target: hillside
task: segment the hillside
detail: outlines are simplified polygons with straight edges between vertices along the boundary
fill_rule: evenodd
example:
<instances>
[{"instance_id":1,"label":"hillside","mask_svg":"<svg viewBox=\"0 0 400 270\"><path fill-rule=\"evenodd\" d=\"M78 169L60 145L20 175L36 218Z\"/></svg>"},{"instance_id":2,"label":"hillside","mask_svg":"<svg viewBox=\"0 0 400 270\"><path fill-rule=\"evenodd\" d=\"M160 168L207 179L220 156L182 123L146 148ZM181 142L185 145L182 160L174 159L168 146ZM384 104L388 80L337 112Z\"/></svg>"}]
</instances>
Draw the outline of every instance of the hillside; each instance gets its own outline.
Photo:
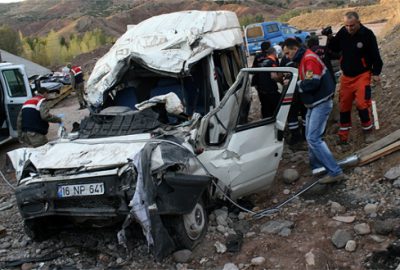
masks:
<instances>
[{"instance_id":1,"label":"hillside","mask_svg":"<svg viewBox=\"0 0 400 270\"><path fill-rule=\"evenodd\" d=\"M400 1L396 0L381 0L380 4L366 6L350 7L337 9L317 10L295 17L289 20L289 24L296 26L303 29L315 29L324 27L329 25L334 26L338 26L342 24L343 16L347 11L354 10L359 13L362 23L372 23L382 21L389 21L392 28L400 15Z\"/></svg>"},{"instance_id":2,"label":"hillside","mask_svg":"<svg viewBox=\"0 0 400 270\"><path fill-rule=\"evenodd\" d=\"M241 18L248 16L262 15L265 20L272 20L294 9L318 9L345 5L351 2L350 0L332 0L328 1L314 0L285 0L281 1L265 0L231 1L159 0L146 1L142 0L101 0L91 1L69 0L25 0L24 2L11 4L0 4L0 24L7 24L17 31L21 31L24 36L44 36L52 30L58 31L66 36L71 33L80 33L98 28L102 29L106 34L116 37L125 32L127 24L136 24L141 21L155 15L176 11L196 9L197 10L227 10L234 11ZM367 3L375 0L362 0Z\"/></svg>"}]
</instances>

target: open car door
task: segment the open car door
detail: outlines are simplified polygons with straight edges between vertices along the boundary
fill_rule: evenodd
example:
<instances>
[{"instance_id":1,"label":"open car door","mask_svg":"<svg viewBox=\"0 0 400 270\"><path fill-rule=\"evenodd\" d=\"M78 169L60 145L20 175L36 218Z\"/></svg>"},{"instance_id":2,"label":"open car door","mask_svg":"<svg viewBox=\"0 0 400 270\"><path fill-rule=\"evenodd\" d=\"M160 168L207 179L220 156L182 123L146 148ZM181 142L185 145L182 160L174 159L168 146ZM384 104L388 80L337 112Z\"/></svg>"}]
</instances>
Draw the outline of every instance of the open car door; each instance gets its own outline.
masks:
<instances>
[{"instance_id":1,"label":"open car door","mask_svg":"<svg viewBox=\"0 0 400 270\"><path fill-rule=\"evenodd\" d=\"M238 76L236 81L224 96L219 106L204 117L199 130L197 144L205 149L198 157L210 173L219 179L227 189L233 199L242 196L270 187L272 183L276 173L283 150L283 134L297 79L297 69L284 67L277 68L250 68L242 69ZM291 78L289 84L281 89L281 98L272 117L255 119L251 121L250 109L256 102L256 91L251 86L251 78L256 73L264 73L273 71L277 76L284 75Z\"/></svg>"},{"instance_id":2,"label":"open car door","mask_svg":"<svg viewBox=\"0 0 400 270\"><path fill-rule=\"evenodd\" d=\"M1 95L1 120L0 144L4 143L10 139L17 137L17 118L23 104L27 100L32 97L32 93L29 84L27 76L23 65L6 65L4 66L0 66L0 79L1 87L0 85Z\"/></svg>"}]
</instances>

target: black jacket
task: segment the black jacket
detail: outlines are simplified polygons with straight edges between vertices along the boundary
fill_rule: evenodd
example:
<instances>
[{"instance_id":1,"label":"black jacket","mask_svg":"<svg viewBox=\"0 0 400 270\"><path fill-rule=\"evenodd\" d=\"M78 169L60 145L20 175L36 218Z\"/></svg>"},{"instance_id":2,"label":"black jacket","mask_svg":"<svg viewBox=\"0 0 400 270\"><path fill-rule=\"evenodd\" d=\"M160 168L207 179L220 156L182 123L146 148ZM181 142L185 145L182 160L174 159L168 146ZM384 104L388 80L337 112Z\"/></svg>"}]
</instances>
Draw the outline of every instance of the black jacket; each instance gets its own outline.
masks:
<instances>
[{"instance_id":1,"label":"black jacket","mask_svg":"<svg viewBox=\"0 0 400 270\"><path fill-rule=\"evenodd\" d=\"M342 27L336 35L336 36L328 41L328 47L334 52L342 52L340 63L343 74L350 77L354 77L367 71L371 71L373 75L379 75L382 69L383 63L381 59L375 35L371 30L362 25L360 28L353 36L349 34L345 27Z\"/></svg>"}]
</instances>

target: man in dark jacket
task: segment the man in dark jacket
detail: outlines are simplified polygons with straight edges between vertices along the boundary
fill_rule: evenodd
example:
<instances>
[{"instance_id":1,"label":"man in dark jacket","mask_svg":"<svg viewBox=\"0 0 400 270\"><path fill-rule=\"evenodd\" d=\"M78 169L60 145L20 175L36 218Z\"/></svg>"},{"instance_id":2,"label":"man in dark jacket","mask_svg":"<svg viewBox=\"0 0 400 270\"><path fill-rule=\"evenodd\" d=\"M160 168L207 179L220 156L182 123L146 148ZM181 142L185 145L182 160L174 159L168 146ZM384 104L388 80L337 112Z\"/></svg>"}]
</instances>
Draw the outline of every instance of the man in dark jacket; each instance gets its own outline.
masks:
<instances>
[{"instance_id":1,"label":"man in dark jacket","mask_svg":"<svg viewBox=\"0 0 400 270\"><path fill-rule=\"evenodd\" d=\"M261 105L261 109L262 117L265 118L272 117L280 100L281 95L278 91L278 87L277 82L270 76L272 76L271 72L259 72L253 75L252 83L255 87L258 93ZM257 67L279 67L279 61L277 57L275 49L271 46L265 53L265 57L263 61L257 64Z\"/></svg>"},{"instance_id":2,"label":"man in dark jacket","mask_svg":"<svg viewBox=\"0 0 400 270\"><path fill-rule=\"evenodd\" d=\"M335 88L333 81L321 59L312 51L301 46L301 45L296 39L286 39L284 46L284 54L294 62L298 64L299 76L300 80L298 82L300 96L307 108L306 123L306 138L309 148L309 156L312 169L323 167L327 170L328 175L320 180L320 183L331 183L343 180L345 176L329 149L327 145L322 138L328 118L333 106L332 98Z\"/></svg>"},{"instance_id":3,"label":"man in dark jacket","mask_svg":"<svg viewBox=\"0 0 400 270\"><path fill-rule=\"evenodd\" d=\"M263 61L267 59L267 50L271 47L271 43L268 41L264 41L266 42L262 42L260 48L261 46L261 52L258 52L255 56L253 62L252 67L260 67L260 65Z\"/></svg>"},{"instance_id":4,"label":"man in dark jacket","mask_svg":"<svg viewBox=\"0 0 400 270\"><path fill-rule=\"evenodd\" d=\"M61 123L62 119L49 113L49 109L50 109L46 101L48 94L47 89L42 87L38 89L38 94L34 97L28 100L24 103L20 112L17 119L17 127L18 137L21 142L33 147L37 147L46 144L48 141L46 136L48 132L49 126L49 122L56 123Z\"/></svg>"},{"instance_id":5,"label":"man in dark jacket","mask_svg":"<svg viewBox=\"0 0 400 270\"><path fill-rule=\"evenodd\" d=\"M370 116L371 98L371 80L375 83L379 83L383 63L381 59L375 35L371 30L362 25L356 12L349 12L345 14L344 21L344 25L333 38L332 34L328 38L328 48L335 52L342 52L340 64L342 72L340 80L340 90L339 94L340 106L340 123L339 138L341 143L347 143L349 139L349 131L351 127L351 112L353 101L355 100L365 137L366 142L371 142L372 136L370 136L373 129L373 123Z\"/></svg>"}]
</instances>

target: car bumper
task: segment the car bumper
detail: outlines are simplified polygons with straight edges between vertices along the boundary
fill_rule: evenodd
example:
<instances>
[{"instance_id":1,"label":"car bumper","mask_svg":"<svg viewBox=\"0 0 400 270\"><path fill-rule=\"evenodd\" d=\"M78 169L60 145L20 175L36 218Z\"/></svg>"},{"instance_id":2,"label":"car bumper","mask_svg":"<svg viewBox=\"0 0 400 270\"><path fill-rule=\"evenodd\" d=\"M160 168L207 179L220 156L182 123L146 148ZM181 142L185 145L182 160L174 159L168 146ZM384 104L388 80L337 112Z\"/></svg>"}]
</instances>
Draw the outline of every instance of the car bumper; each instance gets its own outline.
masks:
<instances>
[{"instance_id":1,"label":"car bumper","mask_svg":"<svg viewBox=\"0 0 400 270\"><path fill-rule=\"evenodd\" d=\"M89 178L74 179L74 181L47 181L31 183L23 186L19 186L15 192L18 206L21 214L24 219L30 219L47 216L56 216L95 217L113 217L126 215L129 211L126 199L126 192L121 190L120 181L116 175L108 175L87 179ZM89 184L92 183L104 183L104 194L100 195L73 196L69 197L61 197L58 191L60 186L65 185L72 185Z\"/></svg>"}]
</instances>

